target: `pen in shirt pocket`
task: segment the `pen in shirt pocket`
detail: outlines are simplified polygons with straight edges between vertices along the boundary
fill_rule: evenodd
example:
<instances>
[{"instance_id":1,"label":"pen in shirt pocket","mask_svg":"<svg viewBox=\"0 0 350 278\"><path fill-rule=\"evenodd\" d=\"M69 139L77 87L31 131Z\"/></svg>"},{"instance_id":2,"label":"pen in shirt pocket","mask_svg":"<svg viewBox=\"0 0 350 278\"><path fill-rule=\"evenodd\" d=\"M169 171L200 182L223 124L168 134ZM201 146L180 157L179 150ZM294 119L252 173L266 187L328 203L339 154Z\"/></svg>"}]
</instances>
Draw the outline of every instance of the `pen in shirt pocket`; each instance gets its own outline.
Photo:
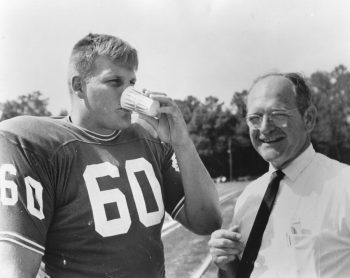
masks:
<instances>
[{"instance_id":1,"label":"pen in shirt pocket","mask_svg":"<svg viewBox=\"0 0 350 278\"><path fill-rule=\"evenodd\" d=\"M299 235L301 235L302 229L300 220L294 220L296 221L292 221L290 225L289 230L286 235L287 239L287 244L288 246L292 246L296 243L295 241L295 237Z\"/></svg>"}]
</instances>

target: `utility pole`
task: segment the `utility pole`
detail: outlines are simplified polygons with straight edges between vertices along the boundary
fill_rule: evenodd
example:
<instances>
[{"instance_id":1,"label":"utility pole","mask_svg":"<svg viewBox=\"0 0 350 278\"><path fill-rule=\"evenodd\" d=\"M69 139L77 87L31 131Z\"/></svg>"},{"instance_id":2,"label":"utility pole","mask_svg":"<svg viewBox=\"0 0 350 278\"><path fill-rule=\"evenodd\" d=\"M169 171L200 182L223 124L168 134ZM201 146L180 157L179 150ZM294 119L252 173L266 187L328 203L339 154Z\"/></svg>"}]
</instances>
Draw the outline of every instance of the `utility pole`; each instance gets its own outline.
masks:
<instances>
[{"instance_id":1,"label":"utility pole","mask_svg":"<svg viewBox=\"0 0 350 278\"><path fill-rule=\"evenodd\" d=\"M232 154L231 143L232 145L231 140L231 138L229 138L228 145L228 151L227 151L229 155L229 181L232 181L233 177L231 176L233 176L232 171Z\"/></svg>"}]
</instances>

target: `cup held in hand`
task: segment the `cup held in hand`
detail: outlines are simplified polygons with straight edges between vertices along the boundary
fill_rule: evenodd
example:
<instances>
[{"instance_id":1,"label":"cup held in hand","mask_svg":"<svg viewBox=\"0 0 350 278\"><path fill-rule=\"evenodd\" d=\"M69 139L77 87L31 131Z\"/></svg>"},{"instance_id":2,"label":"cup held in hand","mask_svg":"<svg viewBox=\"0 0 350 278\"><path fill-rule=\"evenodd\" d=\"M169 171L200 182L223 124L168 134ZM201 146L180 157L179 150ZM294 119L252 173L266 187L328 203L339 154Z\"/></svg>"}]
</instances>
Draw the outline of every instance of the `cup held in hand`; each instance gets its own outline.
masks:
<instances>
[{"instance_id":1,"label":"cup held in hand","mask_svg":"<svg viewBox=\"0 0 350 278\"><path fill-rule=\"evenodd\" d=\"M122 108L127 110L132 111L154 117L157 115L158 108L160 107L160 103L156 100L154 100L146 96L130 86L126 88L123 92L121 96L120 103Z\"/></svg>"}]
</instances>

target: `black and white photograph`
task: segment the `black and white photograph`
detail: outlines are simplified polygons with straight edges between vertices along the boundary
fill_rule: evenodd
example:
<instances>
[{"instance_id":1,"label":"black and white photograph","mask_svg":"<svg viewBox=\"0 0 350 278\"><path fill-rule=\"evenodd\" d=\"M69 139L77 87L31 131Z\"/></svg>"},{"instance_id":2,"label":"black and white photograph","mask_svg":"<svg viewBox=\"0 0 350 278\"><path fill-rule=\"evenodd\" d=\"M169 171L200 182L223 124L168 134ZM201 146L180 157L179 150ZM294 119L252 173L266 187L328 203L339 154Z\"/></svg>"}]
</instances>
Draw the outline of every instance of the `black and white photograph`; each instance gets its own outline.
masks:
<instances>
[{"instance_id":1,"label":"black and white photograph","mask_svg":"<svg viewBox=\"0 0 350 278\"><path fill-rule=\"evenodd\" d=\"M0 278L349 278L350 273L350 0L61 0L0 0Z\"/></svg>"}]
</instances>

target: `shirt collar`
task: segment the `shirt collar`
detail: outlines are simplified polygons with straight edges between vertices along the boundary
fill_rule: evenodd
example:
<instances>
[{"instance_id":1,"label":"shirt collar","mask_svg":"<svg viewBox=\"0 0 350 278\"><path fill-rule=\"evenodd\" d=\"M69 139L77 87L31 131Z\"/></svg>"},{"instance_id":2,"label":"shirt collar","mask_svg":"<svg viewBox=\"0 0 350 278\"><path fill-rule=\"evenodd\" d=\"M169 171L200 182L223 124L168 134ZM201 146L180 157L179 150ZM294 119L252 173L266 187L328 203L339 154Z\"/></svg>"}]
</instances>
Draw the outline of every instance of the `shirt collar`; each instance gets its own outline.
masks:
<instances>
[{"instance_id":1,"label":"shirt collar","mask_svg":"<svg viewBox=\"0 0 350 278\"><path fill-rule=\"evenodd\" d=\"M289 164L286 168L282 169L283 172L286 176L287 177L293 181L297 180L296 179L300 174L311 162L316 154L312 144L311 143L310 146L302 153ZM269 172L272 172L276 170L270 163L269 170Z\"/></svg>"}]
</instances>

